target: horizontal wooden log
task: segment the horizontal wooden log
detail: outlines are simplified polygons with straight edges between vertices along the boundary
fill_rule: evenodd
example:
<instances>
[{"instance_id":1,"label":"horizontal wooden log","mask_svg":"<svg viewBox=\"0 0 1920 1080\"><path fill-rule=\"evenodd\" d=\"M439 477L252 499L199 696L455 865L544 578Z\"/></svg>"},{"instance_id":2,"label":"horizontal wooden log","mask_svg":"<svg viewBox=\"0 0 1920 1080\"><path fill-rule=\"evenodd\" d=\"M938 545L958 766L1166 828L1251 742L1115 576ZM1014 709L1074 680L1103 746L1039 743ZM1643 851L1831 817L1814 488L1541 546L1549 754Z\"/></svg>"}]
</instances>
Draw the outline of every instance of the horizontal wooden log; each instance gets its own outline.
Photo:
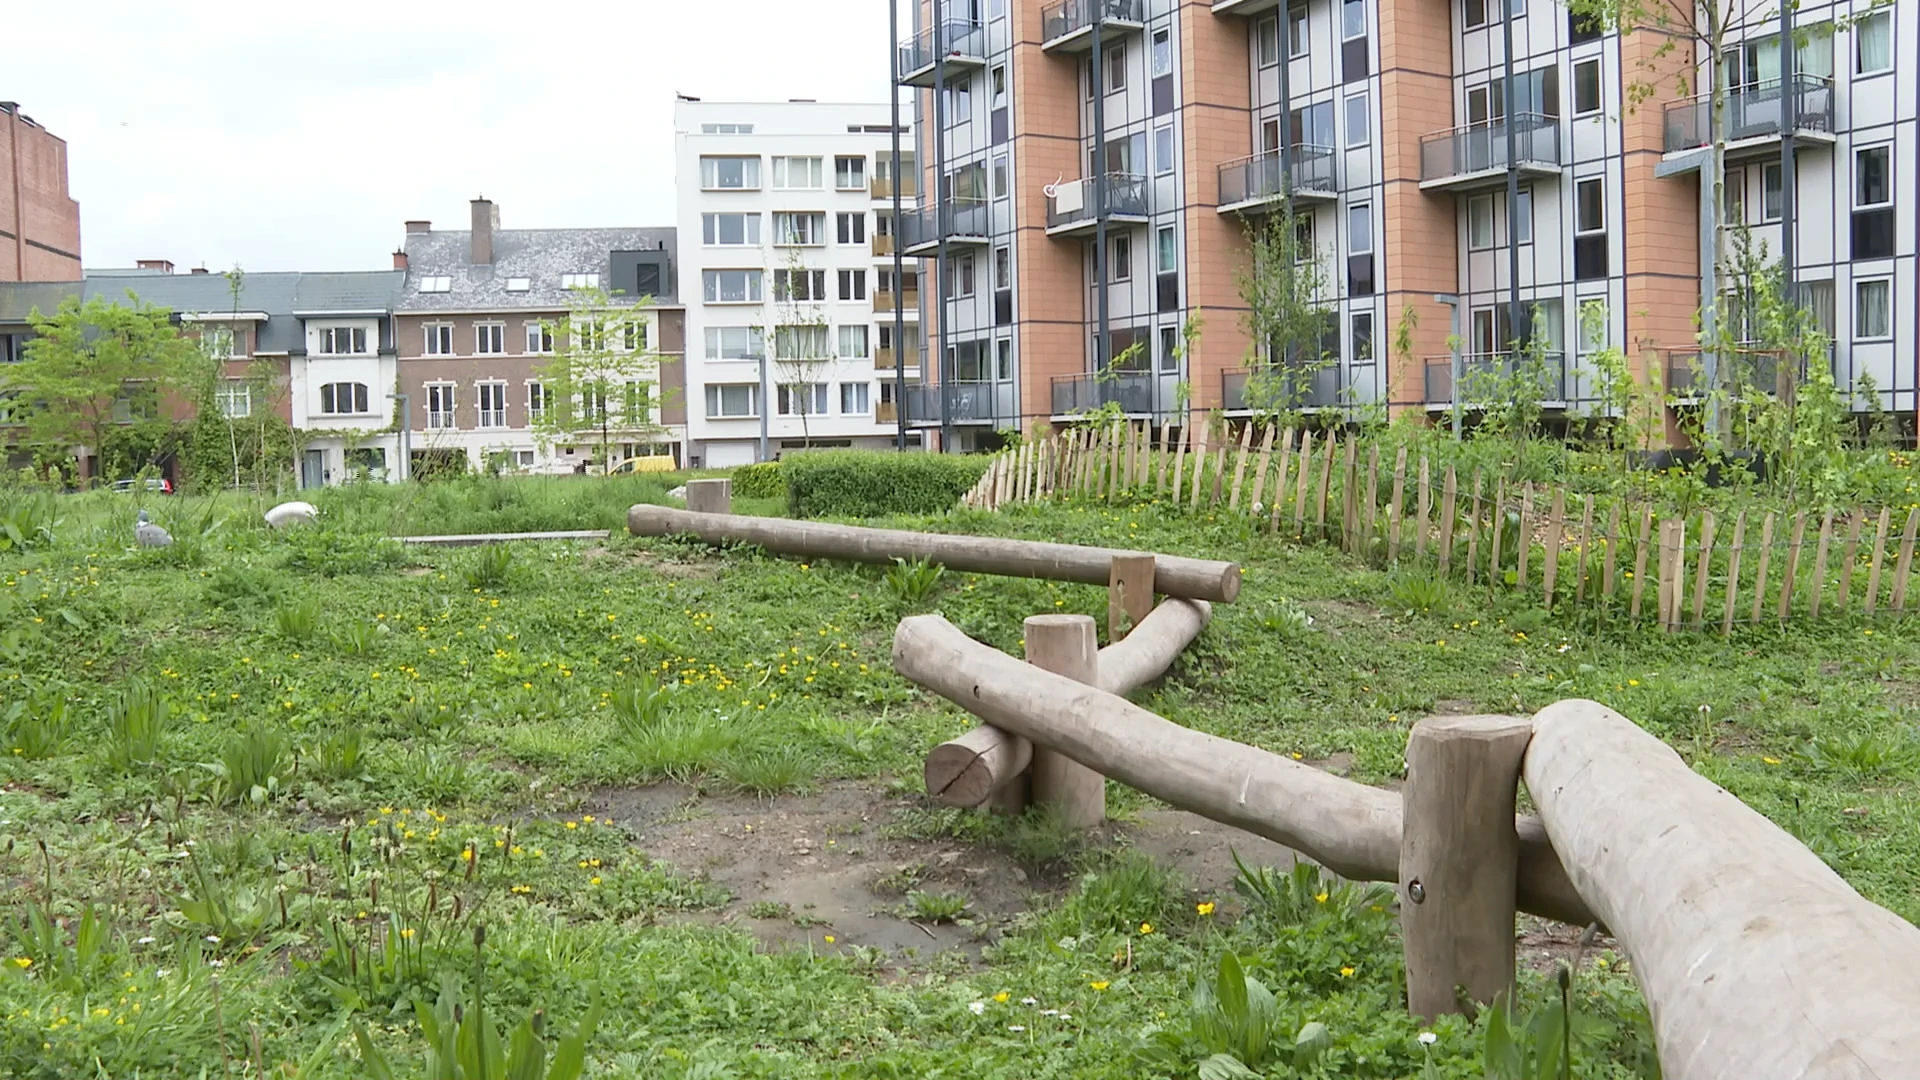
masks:
<instances>
[{"instance_id":1,"label":"horizontal wooden log","mask_svg":"<svg viewBox=\"0 0 1920 1080\"><path fill-rule=\"evenodd\" d=\"M755 544L772 552L888 565L895 559L925 559L958 571L1044 579L1107 586L1113 557L1127 552L1066 544L976 536L923 533L777 518L702 514L649 504L633 505L628 516L629 532L636 536L692 535L709 544L735 542ZM1153 590L1162 595L1230 603L1237 595L1242 578L1237 564L1158 554Z\"/></svg>"},{"instance_id":2,"label":"horizontal wooden log","mask_svg":"<svg viewBox=\"0 0 1920 1080\"><path fill-rule=\"evenodd\" d=\"M1595 702L1570 699L1541 710L1523 768L1527 787L1578 889L1623 944L1652 1015L1663 1075L1672 1080L1757 1076L1832 1079L1913 1076L1920 1052L1920 929L1865 899L1799 841L1688 766L1670 747L1626 718Z\"/></svg>"},{"instance_id":3,"label":"horizontal wooden log","mask_svg":"<svg viewBox=\"0 0 1920 1080\"><path fill-rule=\"evenodd\" d=\"M991 725L982 725L955 739L939 744L928 754L923 771L927 794L942 805L966 808L984 805L1000 788L1016 780L1032 759L1030 741ZM1098 653L1099 685L1109 692L1122 695L1161 676L1209 621L1211 606L1205 601L1170 599L1160 604L1122 641L1107 646Z\"/></svg>"},{"instance_id":4,"label":"horizontal wooden log","mask_svg":"<svg viewBox=\"0 0 1920 1080\"><path fill-rule=\"evenodd\" d=\"M970 638L937 614L904 618L896 631L892 653L895 670L911 681L950 700L989 723L1060 752L1108 776L1173 805L1278 842L1353 880L1397 882L1402 814L1399 794L1350 781L1264 750L1182 727L1107 691L1045 672ZM1516 822L1521 847L1516 902L1521 910L1582 926L1594 921L1591 911L1575 892L1536 820Z\"/></svg>"},{"instance_id":5,"label":"horizontal wooden log","mask_svg":"<svg viewBox=\"0 0 1920 1080\"><path fill-rule=\"evenodd\" d=\"M609 530L573 530L561 531L488 534L462 534L401 537L395 538L404 544L423 546L450 547L477 546L498 543L533 541L604 540L610 535Z\"/></svg>"}]
</instances>

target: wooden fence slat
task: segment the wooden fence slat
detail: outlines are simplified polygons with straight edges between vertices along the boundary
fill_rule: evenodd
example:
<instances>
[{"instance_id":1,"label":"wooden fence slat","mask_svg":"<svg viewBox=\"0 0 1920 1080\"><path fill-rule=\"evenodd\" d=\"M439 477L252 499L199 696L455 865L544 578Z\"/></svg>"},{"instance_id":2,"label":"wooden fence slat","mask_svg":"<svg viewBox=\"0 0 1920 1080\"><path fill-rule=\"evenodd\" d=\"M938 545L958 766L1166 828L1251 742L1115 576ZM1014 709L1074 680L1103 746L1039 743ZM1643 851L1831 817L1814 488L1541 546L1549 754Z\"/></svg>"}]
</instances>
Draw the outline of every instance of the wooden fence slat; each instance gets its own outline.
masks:
<instances>
[{"instance_id":1,"label":"wooden fence slat","mask_svg":"<svg viewBox=\"0 0 1920 1080\"><path fill-rule=\"evenodd\" d=\"M1316 498L1315 517L1316 529L1321 538L1325 537L1326 512L1334 462L1340 440L1340 433L1336 430L1324 441L1326 448L1321 467L1321 474Z\"/></svg>"},{"instance_id":2,"label":"wooden fence slat","mask_svg":"<svg viewBox=\"0 0 1920 1080\"><path fill-rule=\"evenodd\" d=\"M1544 608L1552 609L1564 530L1565 490L1557 487L1554 491L1543 551L1543 572L1542 583Z\"/></svg>"},{"instance_id":3,"label":"wooden fence slat","mask_svg":"<svg viewBox=\"0 0 1920 1080\"><path fill-rule=\"evenodd\" d=\"M1592 493L1588 493L1583 496L1583 510L1579 544L1579 556L1577 560L1577 576L1575 594L1575 602L1576 606L1585 604L1590 555L1593 539L1593 521L1594 501Z\"/></svg>"},{"instance_id":4,"label":"wooden fence slat","mask_svg":"<svg viewBox=\"0 0 1920 1080\"><path fill-rule=\"evenodd\" d=\"M1505 501L1506 495L1505 480L1497 482L1492 508L1492 524L1489 548L1489 568L1487 582L1490 588L1498 588L1504 583L1501 570L1502 538L1505 522Z\"/></svg>"},{"instance_id":5,"label":"wooden fence slat","mask_svg":"<svg viewBox=\"0 0 1920 1080\"><path fill-rule=\"evenodd\" d=\"M1170 493L1172 502L1176 507L1181 500L1185 462L1192 435L1192 424L1189 422L1182 425L1180 441L1174 459Z\"/></svg>"},{"instance_id":6,"label":"wooden fence slat","mask_svg":"<svg viewBox=\"0 0 1920 1080\"><path fill-rule=\"evenodd\" d=\"M1781 592L1776 614L1778 620L1784 622L1790 612L1797 581L1797 568L1805 531L1805 511L1795 513L1787 557L1787 562L1783 569Z\"/></svg>"},{"instance_id":7,"label":"wooden fence slat","mask_svg":"<svg viewBox=\"0 0 1920 1080\"><path fill-rule=\"evenodd\" d=\"M1455 467L1449 463L1443 482L1442 502L1438 541L1438 556L1439 570L1442 576L1446 575L1450 567L1456 516L1457 483Z\"/></svg>"},{"instance_id":8,"label":"wooden fence slat","mask_svg":"<svg viewBox=\"0 0 1920 1080\"><path fill-rule=\"evenodd\" d=\"M1122 425L1111 425L1105 440L1108 449L1107 456L1107 467L1104 472L1104 491L1107 501L1112 502L1120 490L1124 464L1124 448L1122 444L1122 434L1124 429Z\"/></svg>"},{"instance_id":9,"label":"wooden fence slat","mask_svg":"<svg viewBox=\"0 0 1920 1080\"><path fill-rule=\"evenodd\" d=\"M1342 547L1350 553L1355 550L1357 540L1359 511L1357 495L1358 475L1357 438L1348 438L1345 445L1343 465L1342 506Z\"/></svg>"},{"instance_id":10,"label":"wooden fence slat","mask_svg":"<svg viewBox=\"0 0 1920 1080\"><path fill-rule=\"evenodd\" d=\"M1833 511L1829 510L1824 513L1818 538L1809 606L1809 618L1819 618L1822 603L1822 599L1826 584L1829 550L1831 542L1834 517Z\"/></svg>"},{"instance_id":11,"label":"wooden fence slat","mask_svg":"<svg viewBox=\"0 0 1920 1080\"><path fill-rule=\"evenodd\" d=\"M1652 534L1652 506L1643 504L1635 561L1635 568L1632 572L1633 586L1630 592L1630 602L1629 615L1636 620L1640 615L1649 545Z\"/></svg>"},{"instance_id":12,"label":"wooden fence slat","mask_svg":"<svg viewBox=\"0 0 1920 1080\"><path fill-rule=\"evenodd\" d=\"M1196 440L1190 491L1187 501L1190 509L1195 511L1199 508L1203 482L1209 455L1212 448L1212 434L1210 422L1201 425Z\"/></svg>"},{"instance_id":13,"label":"wooden fence slat","mask_svg":"<svg viewBox=\"0 0 1920 1080\"><path fill-rule=\"evenodd\" d=\"M1154 492L1156 497L1163 495L1165 492L1174 449L1170 443L1172 424L1170 419L1161 424L1160 452L1155 464Z\"/></svg>"},{"instance_id":14,"label":"wooden fence slat","mask_svg":"<svg viewBox=\"0 0 1920 1080\"><path fill-rule=\"evenodd\" d=\"M1313 433L1311 429L1303 430L1296 462L1298 466L1295 499L1293 510L1293 521L1297 535L1304 535L1312 461Z\"/></svg>"},{"instance_id":15,"label":"wooden fence slat","mask_svg":"<svg viewBox=\"0 0 1920 1080\"><path fill-rule=\"evenodd\" d=\"M1207 489L1209 506L1216 506L1221 502L1224 495L1224 483L1227 473L1227 456L1232 439L1223 433L1223 440L1215 451L1215 465L1211 484Z\"/></svg>"},{"instance_id":16,"label":"wooden fence slat","mask_svg":"<svg viewBox=\"0 0 1920 1080\"><path fill-rule=\"evenodd\" d=\"M1672 553L1670 557L1672 584L1669 590L1669 609L1667 615L1667 624L1669 632L1677 631L1682 624L1686 590L1687 570L1686 547L1687 521L1683 516L1672 523Z\"/></svg>"},{"instance_id":17,"label":"wooden fence slat","mask_svg":"<svg viewBox=\"0 0 1920 1080\"><path fill-rule=\"evenodd\" d=\"M1465 564L1466 580L1468 585L1472 585L1476 571L1481 525L1481 505L1482 475L1480 469L1476 468L1472 479L1470 500L1468 506L1468 547Z\"/></svg>"},{"instance_id":18,"label":"wooden fence slat","mask_svg":"<svg viewBox=\"0 0 1920 1080\"><path fill-rule=\"evenodd\" d=\"M1242 433L1238 449L1228 506L1230 510L1237 510L1239 506L1245 472L1247 465L1254 425L1250 421L1242 426Z\"/></svg>"},{"instance_id":19,"label":"wooden fence slat","mask_svg":"<svg viewBox=\"0 0 1920 1080\"><path fill-rule=\"evenodd\" d=\"M1664 632L1671 633L1673 629L1674 596L1679 589L1680 568L1676 557L1683 544L1681 532L1685 519L1664 519L1660 522L1657 557L1656 624Z\"/></svg>"},{"instance_id":20,"label":"wooden fence slat","mask_svg":"<svg viewBox=\"0 0 1920 1080\"><path fill-rule=\"evenodd\" d=\"M1375 536L1378 515L1379 463L1379 448L1377 443L1369 446L1367 465L1367 476L1362 527L1365 537L1364 556L1370 563L1373 551L1372 543Z\"/></svg>"},{"instance_id":21,"label":"wooden fence slat","mask_svg":"<svg viewBox=\"0 0 1920 1080\"><path fill-rule=\"evenodd\" d=\"M1864 614L1871 615L1875 610L1877 603L1884 556L1885 544L1891 520L1891 507L1883 507L1879 515L1874 539L1870 565L1867 594L1863 609Z\"/></svg>"},{"instance_id":22,"label":"wooden fence slat","mask_svg":"<svg viewBox=\"0 0 1920 1080\"><path fill-rule=\"evenodd\" d=\"M1151 479L1152 448L1151 421L1141 421L1137 436L1138 451L1133 482L1135 488L1144 490L1148 487Z\"/></svg>"},{"instance_id":23,"label":"wooden fence slat","mask_svg":"<svg viewBox=\"0 0 1920 1080\"><path fill-rule=\"evenodd\" d=\"M1398 449L1395 460L1392 489L1387 509L1387 526L1389 533L1387 547L1387 557L1390 564L1398 561L1402 529L1404 506L1405 474L1407 458L1407 448L1403 445Z\"/></svg>"},{"instance_id":24,"label":"wooden fence slat","mask_svg":"<svg viewBox=\"0 0 1920 1080\"><path fill-rule=\"evenodd\" d=\"M1835 601L1836 612L1844 613L1850 601L1851 580L1858 553L1858 543L1866 518L1866 512L1862 510L1849 515L1848 529Z\"/></svg>"},{"instance_id":25,"label":"wooden fence slat","mask_svg":"<svg viewBox=\"0 0 1920 1080\"><path fill-rule=\"evenodd\" d=\"M1746 526L1745 511L1737 513L1733 537L1730 545L1722 630L1723 637L1729 636L1732 628L1737 600Z\"/></svg>"},{"instance_id":26,"label":"wooden fence slat","mask_svg":"<svg viewBox=\"0 0 1920 1080\"><path fill-rule=\"evenodd\" d=\"M1603 607L1610 606L1615 592L1619 532L1623 507L1622 501L1616 500L1610 508L1605 544L1606 548L1603 564L1603 580L1599 599Z\"/></svg>"},{"instance_id":27,"label":"wooden fence slat","mask_svg":"<svg viewBox=\"0 0 1920 1080\"><path fill-rule=\"evenodd\" d=\"M1282 512L1288 491L1289 468L1293 455L1293 430L1289 427L1282 433L1273 500L1270 510L1269 531L1278 534L1282 517Z\"/></svg>"},{"instance_id":28,"label":"wooden fence slat","mask_svg":"<svg viewBox=\"0 0 1920 1080\"><path fill-rule=\"evenodd\" d=\"M1269 423L1266 427L1256 466L1256 473L1250 499L1251 505L1256 516L1265 509L1264 502L1264 494L1271 466L1272 450L1275 437L1275 429Z\"/></svg>"},{"instance_id":29,"label":"wooden fence slat","mask_svg":"<svg viewBox=\"0 0 1920 1080\"><path fill-rule=\"evenodd\" d=\"M1430 513L1432 502L1430 460L1424 452L1420 457L1418 470L1417 513L1415 540L1415 559L1424 559L1427 545Z\"/></svg>"},{"instance_id":30,"label":"wooden fence slat","mask_svg":"<svg viewBox=\"0 0 1920 1080\"><path fill-rule=\"evenodd\" d=\"M1704 509L1701 514L1701 529L1698 547L1698 564L1695 572L1690 625L1704 626L1704 615L1706 596L1710 576L1716 520L1712 509Z\"/></svg>"},{"instance_id":31,"label":"wooden fence slat","mask_svg":"<svg viewBox=\"0 0 1920 1080\"><path fill-rule=\"evenodd\" d=\"M1908 581L1913 559L1917 534L1920 534L1920 506L1909 510L1902 542L1898 564L1894 579L1891 605L1896 612L1904 612L1906 608Z\"/></svg>"},{"instance_id":32,"label":"wooden fence slat","mask_svg":"<svg viewBox=\"0 0 1920 1080\"><path fill-rule=\"evenodd\" d=\"M1756 581L1751 610L1750 620L1758 625L1763 607L1771 557L1771 545L1776 517L1776 512L1768 512L1763 519L1759 556L1756 566Z\"/></svg>"},{"instance_id":33,"label":"wooden fence slat","mask_svg":"<svg viewBox=\"0 0 1920 1080\"><path fill-rule=\"evenodd\" d=\"M1534 494L1531 482L1526 482L1522 487L1521 507L1518 531L1518 547L1516 588L1523 596L1528 587L1533 527Z\"/></svg>"}]
</instances>

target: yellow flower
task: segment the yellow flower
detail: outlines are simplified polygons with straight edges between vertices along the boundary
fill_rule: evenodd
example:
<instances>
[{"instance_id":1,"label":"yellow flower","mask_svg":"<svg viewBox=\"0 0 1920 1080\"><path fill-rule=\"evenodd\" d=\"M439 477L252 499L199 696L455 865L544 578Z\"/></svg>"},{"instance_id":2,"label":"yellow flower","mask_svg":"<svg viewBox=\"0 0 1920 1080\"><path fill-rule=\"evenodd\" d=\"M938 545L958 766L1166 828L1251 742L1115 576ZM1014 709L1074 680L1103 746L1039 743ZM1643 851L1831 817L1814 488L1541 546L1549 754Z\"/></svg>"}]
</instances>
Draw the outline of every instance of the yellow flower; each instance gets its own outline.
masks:
<instances>
[{"instance_id":1,"label":"yellow flower","mask_svg":"<svg viewBox=\"0 0 1920 1080\"><path fill-rule=\"evenodd\" d=\"M416 932L414 928L409 927L400 931L400 936L404 939L410 940L415 936Z\"/></svg>"},{"instance_id":2,"label":"yellow flower","mask_svg":"<svg viewBox=\"0 0 1920 1080\"><path fill-rule=\"evenodd\" d=\"M594 876L589 879L589 884L593 886L597 886L601 884L602 879L598 876Z\"/></svg>"},{"instance_id":3,"label":"yellow flower","mask_svg":"<svg viewBox=\"0 0 1920 1080\"><path fill-rule=\"evenodd\" d=\"M18 967L24 970L31 967L33 963L32 959L28 957L16 957L12 962Z\"/></svg>"},{"instance_id":4,"label":"yellow flower","mask_svg":"<svg viewBox=\"0 0 1920 1080\"><path fill-rule=\"evenodd\" d=\"M1763 756L1762 761L1768 765L1778 765L1782 763L1781 759L1769 756Z\"/></svg>"},{"instance_id":5,"label":"yellow flower","mask_svg":"<svg viewBox=\"0 0 1920 1080\"><path fill-rule=\"evenodd\" d=\"M833 944L836 940L835 936L831 934L828 934L823 937L826 944Z\"/></svg>"},{"instance_id":6,"label":"yellow flower","mask_svg":"<svg viewBox=\"0 0 1920 1080\"><path fill-rule=\"evenodd\" d=\"M1196 904L1196 913L1201 916L1212 916L1216 908L1214 902L1208 901Z\"/></svg>"},{"instance_id":7,"label":"yellow flower","mask_svg":"<svg viewBox=\"0 0 1920 1080\"><path fill-rule=\"evenodd\" d=\"M567 821L564 826L570 830L578 828L578 823L574 821Z\"/></svg>"},{"instance_id":8,"label":"yellow flower","mask_svg":"<svg viewBox=\"0 0 1920 1080\"><path fill-rule=\"evenodd\" d=\"M1009 992L1001 991L992 996L995 1002L1004 1004L1010 1000L1010 996Z\"/></svg>"},{"instance_id":9,"label":"yellow flower","mask_svg":"<svg viewBox=\"0 0 1920 1080\"><path fill-rule=\"evenodd\" d=\"M1339 970L1340 977L1345 978L1351 978L1355 973L1356 969L1351 966L1342 966Z\"/></svg>"},{"instance_id":10,"label":"yellow flower","mask_svg":"<svg viewBox=\"0 0 1920 1080\"><path fill-rule=\"evenodd\" d=\"M1111 982L1104 980L1098 980L1090 983L1091 988L1096 991L1106 991L1109 987Z\"/></svg>"},{"instance_id":11,"label":"yellow flower","mask_svg":"<svg viewBox=\"0 0 1920 1080\"><path fill-rule=\"evenodd\" d=\"M1143 922L1138 929L1141 935L1149 935L1154 932L1154 928L1151 923Z\"/></svg>"},{"instance_id":12,"label":"yellow flower","mask_svg":"<svg viewBox=\"0 0 1920 1080\"><path fill-rule=\"evenodd\" d=\"M1640 685L1639 681L1636 679L1629 679L1626 683L1630 686L1636 687Z\"/></svg>"},{"instance_id":13,"label":"yellow flower","mask_svg":"<svg viewBox=\"0 0 1920 1080\"><path fill-rule=\"evenodd\" d=\"M1329 900L1329 893L1323 890L1315 895L1314 900L1318 903L1324 904Z\"/></svg>"}]
</instances>

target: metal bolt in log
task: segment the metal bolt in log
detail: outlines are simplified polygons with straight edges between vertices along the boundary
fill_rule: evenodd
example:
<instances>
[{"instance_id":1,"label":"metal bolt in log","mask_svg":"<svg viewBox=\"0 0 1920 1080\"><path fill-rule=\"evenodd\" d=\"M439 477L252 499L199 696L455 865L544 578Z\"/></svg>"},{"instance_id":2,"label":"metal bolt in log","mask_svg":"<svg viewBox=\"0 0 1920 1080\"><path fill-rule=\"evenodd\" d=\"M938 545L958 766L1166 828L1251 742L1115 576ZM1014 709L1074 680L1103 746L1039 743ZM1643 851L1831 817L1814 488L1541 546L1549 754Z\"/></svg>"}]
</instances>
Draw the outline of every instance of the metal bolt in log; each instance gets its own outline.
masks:
<instances>
[{"instance_id":1,"label":"metal bolt in log","mask_svg":"<svg viewBox=\"0 0 1920 1080\"><path fill-rule=\"evenodd\" d=\"M1030 779L1033 802L1057 808L1066 827L1079 829L1097 825L1105 819L1105 778L1099 773L1055 751L1036 745L1032 752ZM1085 615L1048 614L1029 617L1024 623L1025 657L1030 665L1091 686L1099 680L1097 634L1094 619Z\"/></svg>"},{"instance_id":2,"label":"metal bolt in log","mask_svg":"<svg viewBox=\"0 0 1920 1080\"><path fill-rule=\"evenodd\" d=\"M701 513L731 514L731 482L729 478L692 479L687 482L685 499L689 511Z\"/></svg>"},{"instance_id":3,"label":"metal bolt in log","mask_svg":"<svg viewBox=\"0 0 1920 1080\"><path fill-rule=\"evenodd\" d=\"M1122 640L1154 610L1154 581L1156 570L1156 557L1151 554L1116 554L1112 559L1109 580L1108 641L1112 643Z\"/></svg>"},{"instance_id":4,"label":"metal bolt in log","mask_svg":"<svg viewBox=\"0 0 1920 1080\"><path fill-rule=\"evenodd\" d=\"M1399 867L1402 895L1401 915L1410 1011L1424 1018L1465 1011L1460 996L1483 1005L1513 990L1515 956L1514 925L1519 843L1514 814L1517 785L1533 726L1527 718L1492 716L1437 716L1416 724L1407 746Z\"/></svg>"}]
</instances>

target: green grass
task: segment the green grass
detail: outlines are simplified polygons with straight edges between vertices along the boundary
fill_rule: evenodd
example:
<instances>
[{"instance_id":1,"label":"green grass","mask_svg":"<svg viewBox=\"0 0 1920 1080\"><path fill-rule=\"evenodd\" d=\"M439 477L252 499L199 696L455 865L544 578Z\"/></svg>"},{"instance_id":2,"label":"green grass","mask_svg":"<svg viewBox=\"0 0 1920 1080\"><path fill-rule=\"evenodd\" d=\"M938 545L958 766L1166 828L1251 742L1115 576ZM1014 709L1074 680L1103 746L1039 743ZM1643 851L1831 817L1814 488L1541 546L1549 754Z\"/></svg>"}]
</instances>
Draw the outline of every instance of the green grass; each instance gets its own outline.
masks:
<instances>
[{"instance_id":1,"label":"green grass","mask_svg":"<svg viewBox=\"0 0 1920 1080\"><path fill-rule=\"evenodd\" d=\"M773 558L748 547L716 552L670 540L520 546L490 569L475 552L400 549L386 535L617 526L632 501L662 501L675 479L508 481L321 492L322 526L276 536L258 521L268 499L63 498L52 540L0 553L0 981L0 1075L244 1075L312 1062L306 1076L362 1076L352 1024L409 1069L425 1054L410 1004L471 973L473 929L485 926L486 1008L507 1028L543 1008L554 1032L573 1030L598 992L605 1010L588 1051L596 1076L1160 1076L1135 1055L1145 1044L1203 1045L1186 1027L1193 987L1230 950L1275 996L1279 1032L1321 1020L1332 1032L1321 1075L1409 1077L1427 1060L1403 1005L1393 918L1359 902L1319 911L1272 879L1287 917L1224 892L1209 915L1168 871L1137 854L1089 852L1042 814L1007 822L921 807L914 797L924 750L972 722L891 674L887 647L902 605L883 568ZM1604 701L1668 740L1699 770L1803 838L1871 899L1913 919L1920 841L1913 712L1920 695L1920 646L1911 625L1845 620L1719 639L1549 618L1460 583L1437 590L1316 548L1274 542L1224 514L1189 516L1146 504L960 512L893 525L1212 555L1242 562L1246 588L1142 703L1177 722L1309 760L1336 758L1358 779L1381 783L1398 772L1407 725L1432 710L1529 711L1570 695ZM1026 867L1066 869L1067 892L1015 920L979 960L892 957L915 977L889 979L859 941L773 949L700 913L727 900L698 867L654 864L624 830L582 813L594 788L667 779L757 798L854 779L872 786L880 832L1000 846ZM1105 617L1104 589L949 573L922 599L971 634L1017 655L1023 616L1061 610ZM1576 983L1587 1010L1616 1025L1591 1054L1627 1060L1635 998L1625 978L1595 970ZM139 501L199 552L187 561L132 551L131 518ZM910 915L959 917L971 899L904 874L888 884ZM1432 1056L1439 1076L1478 1076L1476 1035L1464 1021L1445 1021ZM1109 802L1122 815L1148 801L1116 786Z\"/></svg>"}]
</instances>

